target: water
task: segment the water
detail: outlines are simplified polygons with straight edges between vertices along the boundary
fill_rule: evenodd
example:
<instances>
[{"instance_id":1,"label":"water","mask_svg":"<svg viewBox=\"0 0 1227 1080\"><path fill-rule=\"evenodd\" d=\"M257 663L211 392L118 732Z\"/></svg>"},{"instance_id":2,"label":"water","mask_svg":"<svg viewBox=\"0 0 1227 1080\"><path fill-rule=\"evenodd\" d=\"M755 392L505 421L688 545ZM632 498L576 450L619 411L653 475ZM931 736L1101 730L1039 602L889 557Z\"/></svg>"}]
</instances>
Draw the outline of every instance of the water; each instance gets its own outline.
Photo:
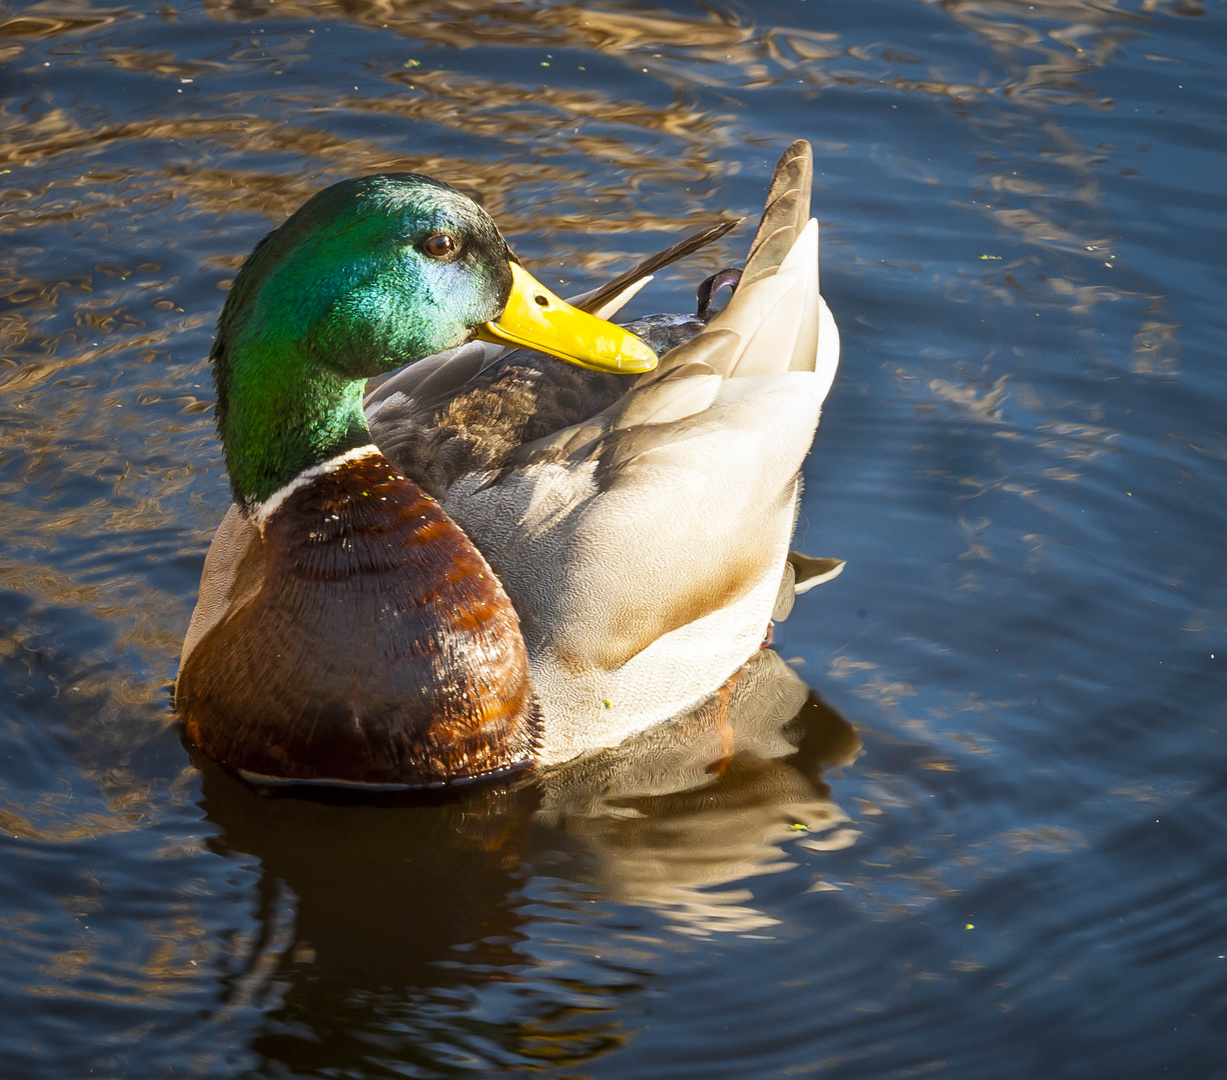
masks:
<instances>
[{"instance_id":1,"label":"water","mask_svg":"<svg viewBox=\"0 0 1227 1080\"><path fill-rule=\"evenodd\" d=\"M696 1077L1204 1078L1227 1075L1227 788L1224 784L1227 643L1222 352L1227 148L1227 11L1221 3L1089 0L784 0L743 5L220 0L143 6L51 0L3 11L0 167L0 717L0 1074L15 1077ZM205 358L226 285L255 241L313 190L356 171L427 171L480 195L530 266L560 292L580 291L693 227L758 210L773 158L795 136L814 142L825 292L843 328L844 358L810 462L797 547L850 560L843 577L801 600L770 653L751 672L774 689L729 732L717 709L692 719L677 738L631 747L536 787L437 806L342 805L263 796L193 757L169 722L169 689L205 550L227 500ZM690 309L693 285L741 252L745 230L666 277L634 311Z\"/></svg>"}]
</instances>

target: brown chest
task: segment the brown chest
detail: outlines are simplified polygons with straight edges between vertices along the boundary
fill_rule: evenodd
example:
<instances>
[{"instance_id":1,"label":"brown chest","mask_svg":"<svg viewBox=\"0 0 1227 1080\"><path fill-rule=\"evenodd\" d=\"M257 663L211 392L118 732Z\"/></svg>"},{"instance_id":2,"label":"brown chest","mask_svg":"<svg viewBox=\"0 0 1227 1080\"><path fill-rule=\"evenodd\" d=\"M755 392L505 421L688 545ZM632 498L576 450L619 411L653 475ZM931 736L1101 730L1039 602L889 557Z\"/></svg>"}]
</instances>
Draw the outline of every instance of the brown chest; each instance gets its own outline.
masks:
<instances>
[{"instance_id":1,"label":"brown chest","mask_svg":"<svg viewBox=\"0 0 1227 1080\"><path fill-rule=\"evenodd\" d=\"M233 767L280 778L422 785L450 782L508 768L533 758L538 722L529 681L527 656L515 611L487 562L438 505L378 454L372 454L315 477L289 492L265 522L265 575L259 591L204 638L181 673L176 700L191 739L212 756Z\"/></svg>"}]
</instances>

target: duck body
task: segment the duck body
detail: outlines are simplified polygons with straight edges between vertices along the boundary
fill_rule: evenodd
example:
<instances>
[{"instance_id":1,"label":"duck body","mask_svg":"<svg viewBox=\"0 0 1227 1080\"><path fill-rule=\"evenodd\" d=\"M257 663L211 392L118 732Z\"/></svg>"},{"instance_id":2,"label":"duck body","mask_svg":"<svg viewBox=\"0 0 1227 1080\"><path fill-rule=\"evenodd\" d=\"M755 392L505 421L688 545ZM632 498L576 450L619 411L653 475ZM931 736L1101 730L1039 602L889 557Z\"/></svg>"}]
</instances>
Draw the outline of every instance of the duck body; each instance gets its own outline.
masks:
<instances>
[{"instance_id":1,"label":"duck body","mask_svg":"<svg viewBox=\"0 0 1227 1080\"><path fill-rule=\"evenodd\" d=\"M778 165L767 210L734 297L719 314L663 316L627 325L662 357L657 369L634 377L576 366L546 355L473 341L410 364L366 396L358 432L257 500L237 494L207 556L200 597L184 647L175 701L193 741L222 762L256 774L284 779L419 786L462 781L529 764L553 764L619 741L703 702L756 653L770 618L786 616L795 591L840 569L806 567L788 554L805 460L838 357L838 334L817 288L817 223L808 221L810 150L799 142ZM642 272L614 294L587 300L604 315L642 284Z\"/></svg>"}]
</instances>

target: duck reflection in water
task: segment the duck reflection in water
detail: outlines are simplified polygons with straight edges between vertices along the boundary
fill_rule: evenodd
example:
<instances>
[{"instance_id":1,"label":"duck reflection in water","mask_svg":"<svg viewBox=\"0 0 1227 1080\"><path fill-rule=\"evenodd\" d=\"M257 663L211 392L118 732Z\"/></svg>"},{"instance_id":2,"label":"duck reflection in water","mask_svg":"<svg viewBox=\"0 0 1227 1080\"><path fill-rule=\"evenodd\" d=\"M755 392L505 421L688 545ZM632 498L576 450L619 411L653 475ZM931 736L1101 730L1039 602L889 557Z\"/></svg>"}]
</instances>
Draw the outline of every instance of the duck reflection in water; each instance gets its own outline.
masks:
<instances>
[{"instance_id":1,"label":"duck reflection in water","mask_svg":"<svg viewBox=\"0 0 1227 1080\"><path fill-rule=\"evenodd\" d=\"M259 931L251 945L235 949L222 978L222 1013L255 1006L266 1013L252 1050L287 1067L337 1068L369 1058L375 1046L426 1066L449 1046L469 1053L478 1028L518 1060L533 1057L536 1038L524 1026L527 1016L489 1030L470 1013L474 994L489 984L537 979L530 941L535 923L524 892L535 878L548 878L588 898L646 907L664 915L675 929L694 935L762 927L773 921L747 904L749 893L720 887L789 866L785 847L795 822L815 833L846 820L823 779L823 770L853 762L861 747L852 725L820 701L775 652L765 648L713 698L692 713L623 744L510 784L478 788L433 804L406 804L403 796L389 796L385 805L258 791L199 753L205 815L217 828L213 849L226 857L259 859ZM600 1050L610 1036L597 1013L567 1035L581 1058Z\"/></svg>"}]
</instances>

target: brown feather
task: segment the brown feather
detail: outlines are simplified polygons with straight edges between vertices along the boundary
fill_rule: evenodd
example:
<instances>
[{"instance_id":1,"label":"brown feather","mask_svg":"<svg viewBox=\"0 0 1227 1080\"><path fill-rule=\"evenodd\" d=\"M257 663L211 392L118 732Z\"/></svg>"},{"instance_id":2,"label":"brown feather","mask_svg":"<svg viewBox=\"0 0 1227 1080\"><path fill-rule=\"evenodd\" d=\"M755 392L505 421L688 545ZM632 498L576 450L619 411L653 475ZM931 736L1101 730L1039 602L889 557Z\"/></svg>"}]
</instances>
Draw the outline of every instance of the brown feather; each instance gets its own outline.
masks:
<instances>
[{"instance_id":1,"label":"brown feather","mask_svg":"<svg viewBox=\"0 0 1227 1080\"><path fill-rule=\"evenodd\" d=\"M749 285L760 277L774 272L809 219L813 167L811 145L804 140L797 140L788 147L775 166L764 212L742 274L742 285Z\"/></svg>"},{"instance_id":2,"label":"brown feather","mask_svg":"<svg viewBox=\"0 0 1227 1080\"><path fill-rule=\"evenodd\" d=\"M496 772L532 758L539 723L529 683L527 657L516 614L488 563L439 505L377 454L350 463L290 493L264 525L265 576L260 590L229 618L207 634L189 658L179 680L176 705L184 717L189 737L209 754L231 767L287 779L331 779L363 783L426 785Z\"/></svg>"},{"instance_id":3,"label":"brown feather","mask_svg":"<svg viewBox=\"0 0 1227 1080\"><path fill-rule=\"evenodd\" d=\"M594 312L629 286L640 279L651 274L719 239L739 225L743 219L722 222L693 234L664 250L650 256L597 290L574 301L575 306L589 312Z\"/></svg>"}]
</instances>

